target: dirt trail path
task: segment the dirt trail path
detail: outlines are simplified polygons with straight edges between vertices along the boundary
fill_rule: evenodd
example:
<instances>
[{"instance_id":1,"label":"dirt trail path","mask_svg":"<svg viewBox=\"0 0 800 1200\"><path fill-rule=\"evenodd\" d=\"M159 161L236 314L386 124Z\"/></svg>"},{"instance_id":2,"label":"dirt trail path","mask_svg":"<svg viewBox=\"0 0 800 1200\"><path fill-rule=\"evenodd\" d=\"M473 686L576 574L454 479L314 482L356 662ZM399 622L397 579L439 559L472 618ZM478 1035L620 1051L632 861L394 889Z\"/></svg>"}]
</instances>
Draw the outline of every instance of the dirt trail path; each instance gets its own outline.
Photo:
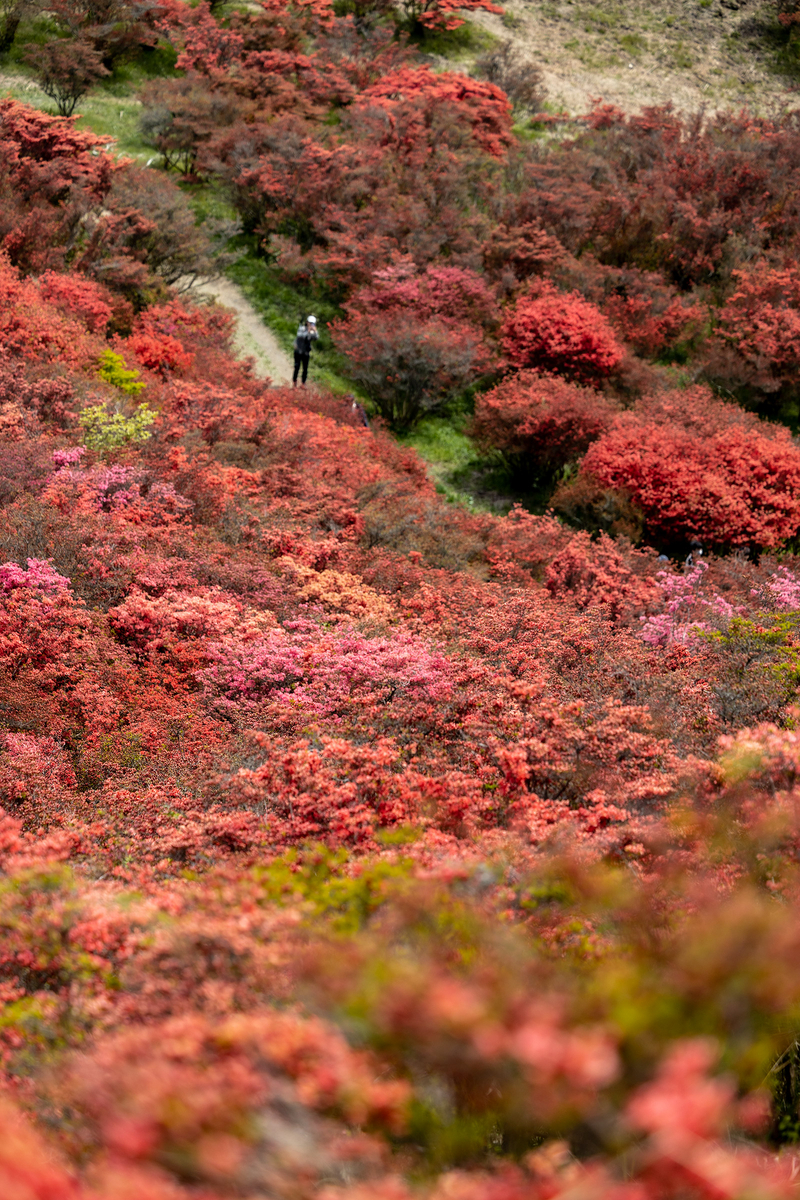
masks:
<instances>
[{"instance_id":1,"label":"dirt trail path","mask_svg":"<svg viewBox=\"0 0 800 1200\"><path fill-rule=\"evenodd\" d=\"M260 378L268 377L276 384L290 383L294 366L287 353L283 350L274 334L265 324L237 285L223 278L211 281L205 280L197 281L188 291L188 295L203 295L217 300L221 305L234 311L236 315L234 346L239 357L252 357L255 362L255 372Z\"/></svg>"}]
</instances>

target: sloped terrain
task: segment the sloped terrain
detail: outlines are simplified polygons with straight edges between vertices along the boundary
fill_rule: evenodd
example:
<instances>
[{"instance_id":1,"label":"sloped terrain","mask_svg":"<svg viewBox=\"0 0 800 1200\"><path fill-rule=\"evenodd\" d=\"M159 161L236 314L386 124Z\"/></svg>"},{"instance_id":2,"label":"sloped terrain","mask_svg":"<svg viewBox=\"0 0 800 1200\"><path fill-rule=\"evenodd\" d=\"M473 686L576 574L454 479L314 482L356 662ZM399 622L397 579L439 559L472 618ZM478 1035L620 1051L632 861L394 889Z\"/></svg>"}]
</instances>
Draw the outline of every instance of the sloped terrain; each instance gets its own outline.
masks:
<instances>
[{"instance_id":1,"label":"sloped terrain","mask_svg":"<svg viewBox=\"0 0 800 1200\"><path fill-rule=\"evenodd\" d=\"M643 3L586 3L576 2L528 3L511 0L504 17L486 13L474 13L470 19L502 40L509 40L540 70L551 108L575 114L587 112L598 97L631 113L648 106L671 103L682 112L747 107L759 114L771 114L791 103L795 78L791 55L784 46L774 9L759 0L672 1L654 6Z\"/></svg>"},{"instance_id":2,"label":"sloped terrain","mask_svg":"<svg viewBox=\"0 0 800 1200\"><path fill-rule=\"evenodd\" d=\"M98 137L13 99L0 102L0 1160L0 1197L21 1200L786 1200L798 1196L800 965L798 686L800 682L800 451L786 423L797 418L800 311L797 222L800 145L795 116L725 115L699 123L666 111L628 116L606 106L562 129L514 131L511 105L498 87L454 71L435 73L384 24L362 26L313 0L224 13L166 4L158 34L173 38L180 68L142 89L154 152L235 205L264 275L316 310L370 410L329 388L290 389L237 356L233 313L170 286L209 269L210 247L172 174L116 158ZM445 502L415 452L397 440L435 411L529 500L502 516Z\"/></svg>"}]
</instances>

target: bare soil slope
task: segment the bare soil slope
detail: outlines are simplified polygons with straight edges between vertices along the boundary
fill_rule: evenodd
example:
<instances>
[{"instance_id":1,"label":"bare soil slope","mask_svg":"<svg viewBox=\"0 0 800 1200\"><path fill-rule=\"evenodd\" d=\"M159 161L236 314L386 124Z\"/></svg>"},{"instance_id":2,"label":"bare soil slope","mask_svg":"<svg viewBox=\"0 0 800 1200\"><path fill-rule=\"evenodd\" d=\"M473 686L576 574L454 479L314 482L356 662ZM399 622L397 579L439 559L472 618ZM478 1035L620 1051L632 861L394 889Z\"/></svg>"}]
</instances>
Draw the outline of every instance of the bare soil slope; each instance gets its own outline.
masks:
<instances>
[{"instance_id":1,"label":"bare soil slope","mask_svg":"<svg viewBox=\"0 0 800 1200\"><path fill-rule=\"evenodd\" d=\"M207 281L197 281L189 290L189 294L208 296L218 301L221 305L234 311L236 315L236 331L233 344L239 358L253 357L256 375L270 378L275 385L286 384L291 380L293 365L288 355L280 345L275 335L267 326L236 284L223 278Z\"/></svg>"},{"instance_id":2,"label":"bare soil slope","mask_svg":"<svg viewBox=\"0 0 800 1200\"><path fill-rule=\"evenodd\" d=\"M747 107L762 114L799 103L790 78L777 67L781 48L774 32L775 13L760 0L668 0L652 5L640 0L540 0L505 0L506 18L484 13L471 14L469 18L499 37L512 40L541 69L551 106L575 115L588 110L596 97L632 112L647 106L671 102L682 111Z\"/></svg>"}]
</instances>

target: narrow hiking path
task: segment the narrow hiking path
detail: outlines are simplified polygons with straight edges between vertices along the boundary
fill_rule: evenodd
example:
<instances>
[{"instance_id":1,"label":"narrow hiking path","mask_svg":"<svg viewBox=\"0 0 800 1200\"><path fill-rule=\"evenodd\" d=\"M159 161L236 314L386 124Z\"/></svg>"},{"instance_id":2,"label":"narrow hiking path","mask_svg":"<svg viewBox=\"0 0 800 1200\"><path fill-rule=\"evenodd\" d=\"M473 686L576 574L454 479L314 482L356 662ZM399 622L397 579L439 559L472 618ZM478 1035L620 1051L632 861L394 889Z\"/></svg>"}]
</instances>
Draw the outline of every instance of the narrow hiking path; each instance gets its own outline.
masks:
<instances>
[{"instance_id":1,"label":"narrow hiking path","mask_svg":"<svg viewBox=\"0 0 800 1200\"><path fill-rule=\"evenodd\" d=\"M274 333L266 326L256 310L235 283L223 278L212 280L197 280L187 291L188 295L208 296L236 314L234 345L237 356L254 358L255 372L261 378L269 377L276 385L290 383L293 371L293 364L289 356L279 343Z\"/></svg>"}]
</instances>

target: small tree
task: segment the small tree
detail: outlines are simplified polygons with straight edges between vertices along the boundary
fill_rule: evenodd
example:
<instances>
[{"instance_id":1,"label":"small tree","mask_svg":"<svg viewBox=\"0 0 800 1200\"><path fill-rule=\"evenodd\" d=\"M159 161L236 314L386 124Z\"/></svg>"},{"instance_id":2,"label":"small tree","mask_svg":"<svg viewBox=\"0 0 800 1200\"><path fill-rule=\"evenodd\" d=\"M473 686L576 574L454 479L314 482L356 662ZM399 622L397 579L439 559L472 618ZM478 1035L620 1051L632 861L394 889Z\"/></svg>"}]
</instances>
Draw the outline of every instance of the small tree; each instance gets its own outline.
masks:
<instances>
[{"instance_id":1,"label":"small tree","mask_svg":"<svg viewBox=\"0 0 800 1200\"><path fill-rule=\"evenodd\" d=\"M352 374L373 401L381 414L396 430L410 428L424 412L436 408L447 395L459 390L490 367L491 359L478 329L433 315L424 319L409 310L398 309L390 313L384 311L377 320L374 314L352 313L347 320L331 327L335 344L348 357Z\"/></svg>"},{"instance_id":2,"label":"small tree","mask_svg":"<svg viewBox=\"0 0 800 1200\"><path fill-rule=\"evenodd\" d=\"M531 62L525 59L511 41L506 40L488 50L476 59L474 71L478 78L486 80L500 88L508 97L515 109L538 112L543 108L546 97L541 71Z\"/></svg>"},{"instance_id":3,"label":"small tree","mask_svg":"<svg viewBox=\"0 0 800 1200\"><path fill-rule=\"evenodd\" d=\"M68 117L72 115L81 97L100 79L111 74L103 64L100 53L86 40L82 38L52 40L43 46L31 45L24 56L36 71L40 86L47 96L54 100L61 116Z\"/></svg>"},{"instance_id":4,"label":"small tree","mask_svg":"<svg viewBox=\"0 0 800 1200\"><path fill-rule=\"evenodd\" d=\"M26 3L26 0L0 0L0 54L7 54L13 46L19 26L23 18L32 8L32 4Z\"/></svg>"},{"instance_id":5,"label":"small tree","mask_svg":"<svg viewBox=\"0 0 800 1200\"><path fill-rule=\"evenodd\" d=\"M504 11L501 7L490 0L402 0L400 9L405 15L410 29L417 34L432 30L452 31L465 23L463 12L481 9L493 13L502 15Z\"/></svg>"}]
</instances>

